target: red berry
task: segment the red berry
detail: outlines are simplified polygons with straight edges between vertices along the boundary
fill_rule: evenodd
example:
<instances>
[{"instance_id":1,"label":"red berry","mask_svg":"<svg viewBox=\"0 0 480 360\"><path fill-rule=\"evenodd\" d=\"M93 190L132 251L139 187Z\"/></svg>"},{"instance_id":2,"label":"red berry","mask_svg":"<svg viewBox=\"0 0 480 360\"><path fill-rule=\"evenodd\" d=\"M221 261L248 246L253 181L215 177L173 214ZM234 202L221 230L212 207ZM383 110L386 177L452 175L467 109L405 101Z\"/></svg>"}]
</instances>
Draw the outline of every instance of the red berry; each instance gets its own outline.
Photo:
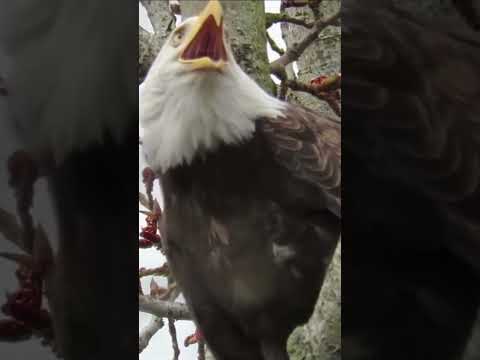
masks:
<instances>
[{"instance_id":1,"label":"red berry","mask_svg":"<svg viewBox=\"0 0 480 360\"><path fill-rule=\"evenodd\" d=\"M321 85L327 78L327 76L323 75L321 75L311 80L310 83L313 85Z\"/></svg>"},{"instance_id":2,"label":"red berry","mask_svg":"<svg viewBox=\"0 0 480 360\"><path fill-rule=\"evenodd\" d=\"M146 239L140 239L139 242L139 248L149 248L153 246L153 244L150 240Z\"/></svg>"}]
</instances>

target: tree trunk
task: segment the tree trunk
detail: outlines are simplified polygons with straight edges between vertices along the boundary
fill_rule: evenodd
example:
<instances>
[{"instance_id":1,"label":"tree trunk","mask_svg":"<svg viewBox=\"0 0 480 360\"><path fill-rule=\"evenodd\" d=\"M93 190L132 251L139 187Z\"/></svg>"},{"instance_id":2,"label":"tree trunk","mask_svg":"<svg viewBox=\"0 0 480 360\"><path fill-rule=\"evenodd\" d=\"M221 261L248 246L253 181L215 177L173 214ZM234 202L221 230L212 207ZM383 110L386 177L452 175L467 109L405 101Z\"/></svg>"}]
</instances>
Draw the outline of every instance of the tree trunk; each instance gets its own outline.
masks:
<instances>
[{"instance_id":1,"label":"tree trunk","mask_svg":"<svg viewBox=\"0 0 480 360\"><path fill-rule=\"evenodd\" d=\"M307 324L296 329L289 338L288 349L291 360L341 360L341 244L339 243L328 270L325 279L316 307L312 316Z\"/></svg>"},{"instance_id":2,"label":"tree trunk","mask_svg":"<svg viewBox=\"0 0 480 360\"><path fill-rule=\"evenodd\" d=\"M155 33L151 34L139 26L139 57L138 61L139 65L139 84L143 81L149 69L155 58L169 34L171 30L175 28L175 18L170 14L167 0L142 0L141 2L147 11L147 12Z\"/></svg>"},{"instance_id":3,"label":"tree trunk","mask_svg":"<svg viewBox=\"0 0 480 360\"><path fill-rule=\"evenodd\" d=\"M244 71L257 81L257 83L270 93L274 92L275 86L270 77L269 63L267 55L266 43L265 16L265 7L263 1L251 0L246 1L230 0L221 0L225 14L225 25L233 52L237 61ZM206 0L181 0L182 19L198 14L205 5Z\"/></svg>"},{"instance_id":4,"label":"tree trunk","mask_svg":"<svg viewBox=\"0 0 480 360\"><path fill-rule=\"evenodd\" d=\"M340 72L341 56L341 32L340 27L334 27L330 26L321 32L318 39L304 52L297 62L298 70L298 80L307 84L313 78L320 75L331 75ZM290 93L288 97L290 101L296 102L322 113L326 113L333 117L338 118L326 102L321 101L309 94L301 93ZM291 23L281 23L282 36L288 48L302 40L311 30ZM320 6L321 13L323 17L327 17L337 12L340 8L340 0L333 0L331 1L323 1ZM313 18L312 12L307 6L300 8L290 8L285 10L291 17L304 17L306 13L311 22Z\"/></svg>"},{"instance_id":5,"label":"tree trunk","mask_svg":"<svg viewBox=\"0 0 480 360\"><path fill-rule=\"evenodd\" d=\"M314 313L306 325L298 328L293 332L289 339L288 348L292 360L336 360L341 358L341 249L340 242L326 276ZM321 75L331 75L340 72L341 32L340 27L328 27L320 34L318 39L304 52L297 62L298 70L298 80L307 84L312 78ZM296 102L322 113L326 113L333 117L338 118L327 103L319 100L311 95L297 92L288 94L289 101ZM310 30L303 27L288 23L281 24L283 38L288 48L305 37ZM321 17L328 17L340 9L340 0L323 1L320 6ZM308 7L285 9L289 15L295 17L304 17L306 13L309 19L313 20L313 14Z\"/></svg>"}]
</instances>

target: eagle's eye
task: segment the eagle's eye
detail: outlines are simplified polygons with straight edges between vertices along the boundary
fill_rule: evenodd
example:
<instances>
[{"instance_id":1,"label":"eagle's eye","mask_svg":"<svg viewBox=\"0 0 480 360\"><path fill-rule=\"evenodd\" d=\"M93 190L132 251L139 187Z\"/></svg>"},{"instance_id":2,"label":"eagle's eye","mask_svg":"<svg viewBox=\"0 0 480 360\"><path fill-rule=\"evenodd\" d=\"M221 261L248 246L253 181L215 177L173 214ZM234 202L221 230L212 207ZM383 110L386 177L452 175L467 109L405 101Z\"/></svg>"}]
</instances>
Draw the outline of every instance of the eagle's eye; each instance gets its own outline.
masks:
<instances>
[{"instance_id":1,"label":"eagle's eye","mask_svg":"<svg viewBox=\"0 0 480 360\"><path fill-rule=\"evenodd\" d=\"M178 28L174 33L172 38L171 43L173 47L178 47L181 43L184 37L184 28Z\"/></svg>"}]
</instances>

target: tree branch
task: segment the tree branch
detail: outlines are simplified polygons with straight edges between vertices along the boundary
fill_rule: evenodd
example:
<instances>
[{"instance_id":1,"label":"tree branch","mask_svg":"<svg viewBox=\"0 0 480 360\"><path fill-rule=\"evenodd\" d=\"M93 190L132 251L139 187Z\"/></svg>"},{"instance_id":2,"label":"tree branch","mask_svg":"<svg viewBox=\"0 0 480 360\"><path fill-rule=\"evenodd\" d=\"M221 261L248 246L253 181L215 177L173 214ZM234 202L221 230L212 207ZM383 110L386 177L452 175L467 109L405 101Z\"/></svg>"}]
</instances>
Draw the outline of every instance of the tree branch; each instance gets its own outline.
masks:
<instances>
[{"instance_id":1,"label":"tree branch","mask_svg":"<svg viewBox=\"0 0 480 360\"><path fill-rule=\"evenodd\" d=\"M266 27L267 29L273 25L274 23L285 22L294 24L302 26L309 29L313 28L314 24L313 22L309 22L304 18L298 18L287 15L289 14L283 13L266 13Z\"/></svg>"},{"instance_id":2,"label":"tree branch","mask_svg":"<svg viewBox=\"0 0 480 360\"><path fill-rule=\"evenodd\" d=\"M143 351L147 347L150 340L155 334L157 332L164 326L164 320L160 317L154 316L146 326L142 330L139 336L139 353ZM176 286L174 287L169 287L169 290L167 294L166 293L167 297L164 301L171 303L177 298L180 292ZM165 267L169 268L164 263L164 266L151 270L156 270L161 269ZM154 299L151 297L152 301Z\"/></svg>"},{"instance_id":3,"label":"tree branch","mask_svg":"<svg viewBox=\"0 0 480 360\"><path fill-rule=\"evenodd\" d=\"M164 322L162 318L157 317L153 317L150 321L142 330L139 336L139 353L141 353L148 345L151 338L164 326Z\"/></svg>"},{"instance_id":4,"label":"tree branch","mask_svg":"<svg viewBox=\"0 0 480 360\"><path fill-rule=\"evenodd\" d=\"M287 65L297 60L311 43L313 43L318 37L318 36L327 26L335 24L338 20L340 15L339 11L330 17L324 20L319 20L315 22L313 30L300 42L296 44L287 50L281 57L274 61L270 65L271 73L277 76L283 80L282 73Z\"/></svg>"},{"instance_id":5,"label":"tree branch","mask_svg":"<svg viewBox=\"0 0 480 360\"><path fill-rule=\"evenodd\" d=\"M168 320L169 327L169 331L172 341L172 346L174 354L173 360L178 360L180 352L178 344L176 329L174 323L174 319L170 318Z\"/></svg>"},{"instance_id":6,"label":"tree branch","mask_svg":"<svg viewBox=\"0 0 480 360\"><path fill-rule=\"evenodd\" d=\"M336 115L341 116L341 110L339 104L339 100L340 99L336 98L335 92L331 91L325 91L322 85L311 85L302 83L295 80L289 80L287 79L284 81L287 87L293 90L308 93L324 101L326 101L331 108L336 114Z\"/></svg>"},{"instance_id":7,"label":"tree branch","mask_svg":"<svg viewBox=\"0 0 480 360\"><path fill-rule=\"evenodd\" d=\"M168 264L166 263L160 267L148 269L142 268L139 269L139 277L143 277L152 275L161 276L167 276L171 273L169 271Z\"/></svg>"},{"instance_id":8,"label":"tree branch","mask_svg":"<svg viewBox=\"0 0 480 360\"><path fill-rule=\"evenodd\" d=\"M284 54L286 52L281 48L279 47L273 39L268 32L267 30L266 32L267 40L273 51L277 52L280 56Z\"/></svg>"},{"instance_id":9,"label":"tree branch","mask_svg":"<svg viewBox=\"0 0 480 360\"><path fill-rule=\"evenodd\" d=\"M177 320L192 320L192 316L187 306L183 304L170 302L171 301L158 300L146 295L139 295L139 311L142 312L149 313L158 317L162 317L173 318Z\"/></svg>"}]
</instances>

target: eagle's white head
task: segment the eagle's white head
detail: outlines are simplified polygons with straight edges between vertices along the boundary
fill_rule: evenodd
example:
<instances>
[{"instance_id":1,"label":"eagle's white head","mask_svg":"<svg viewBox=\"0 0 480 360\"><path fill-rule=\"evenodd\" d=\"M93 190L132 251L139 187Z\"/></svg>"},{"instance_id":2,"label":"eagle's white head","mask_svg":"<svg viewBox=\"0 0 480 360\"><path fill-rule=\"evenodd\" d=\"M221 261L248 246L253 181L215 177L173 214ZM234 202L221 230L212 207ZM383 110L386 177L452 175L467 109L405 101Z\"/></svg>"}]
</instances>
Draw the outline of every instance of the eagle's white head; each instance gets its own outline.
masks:
<instances>
[{"instance_id":1,"label":"eagle's white head","mask_svg":"<svg viewBox=\"0 0 480 360\"><path fill-rule=\"evenodd\" d=\"M251 137L255 130L255 119L262 117L275 117L280 115L284 107L284 103L269 95L244 73L233 57L232 51L227 44L223 26L223 15L221 6L218 0L210 0L204 9L198 16L188 19L178 26L166 41L149 71L140 91L140 122L144 129L143 146L149 164L156 170L165 171L172 167L185 163L190 163L198 152L213 150L221 143L231 144L241 142Z\"/></svg>"}]
</instances>

